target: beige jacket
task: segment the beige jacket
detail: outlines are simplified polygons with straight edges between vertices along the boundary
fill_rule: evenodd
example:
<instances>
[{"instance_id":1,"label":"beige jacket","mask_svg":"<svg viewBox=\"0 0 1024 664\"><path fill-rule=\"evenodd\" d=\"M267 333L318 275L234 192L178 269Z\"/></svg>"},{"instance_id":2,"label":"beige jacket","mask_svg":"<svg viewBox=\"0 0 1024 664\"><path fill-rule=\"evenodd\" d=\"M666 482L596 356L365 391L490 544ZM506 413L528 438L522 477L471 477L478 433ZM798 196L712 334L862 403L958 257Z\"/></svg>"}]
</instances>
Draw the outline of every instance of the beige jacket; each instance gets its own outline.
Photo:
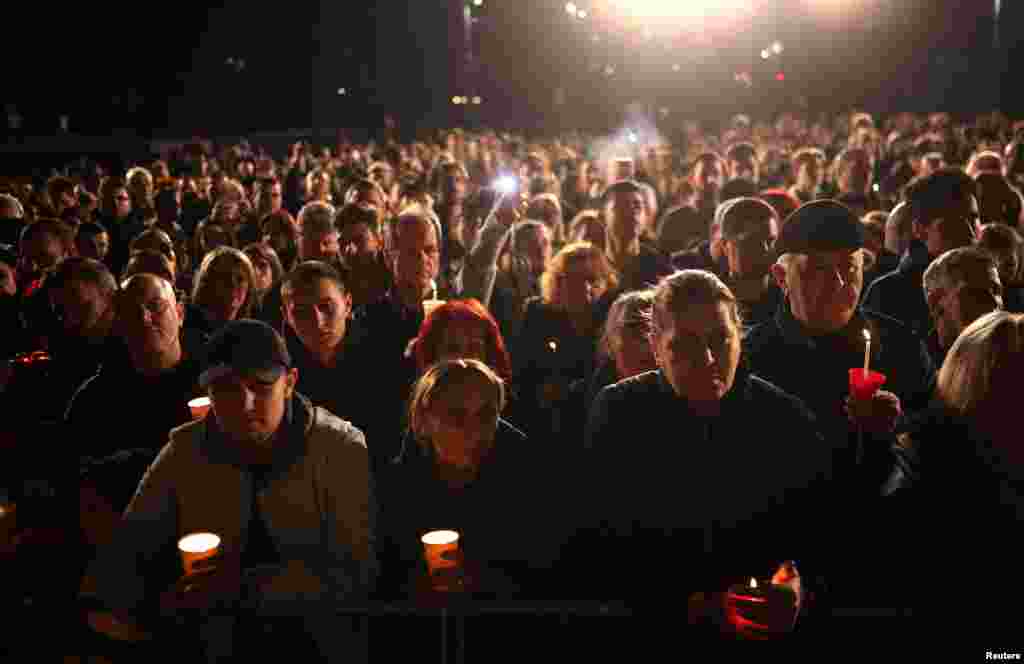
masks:
<instances>
[{"instance_id":1,"label":"beige jacket","mask_svg":"<svg viewBox=\"0 0 1024 664\"><path fill-rule=\"evenodd\" d=\"M309 601L343 602L363 599L375 580L377 567L373 535L376 508L364 436L357 428L299 396L292 405L305 413L304 437L291 441L278 458L266 488L258 495L261 511L285 565L257 598L261 608L287 607L298 601L301 609ZM213 532L221 536L224 551L240 551L249 519L253 478L228 447L209 432L206 420L186 424L171 431L169 440L143 478L111 543L100 551L89 570L100 598L113 608L136 609L147 595L164 589L145 587L146 563L190 532Z\"/></svg>"}]
</instances>

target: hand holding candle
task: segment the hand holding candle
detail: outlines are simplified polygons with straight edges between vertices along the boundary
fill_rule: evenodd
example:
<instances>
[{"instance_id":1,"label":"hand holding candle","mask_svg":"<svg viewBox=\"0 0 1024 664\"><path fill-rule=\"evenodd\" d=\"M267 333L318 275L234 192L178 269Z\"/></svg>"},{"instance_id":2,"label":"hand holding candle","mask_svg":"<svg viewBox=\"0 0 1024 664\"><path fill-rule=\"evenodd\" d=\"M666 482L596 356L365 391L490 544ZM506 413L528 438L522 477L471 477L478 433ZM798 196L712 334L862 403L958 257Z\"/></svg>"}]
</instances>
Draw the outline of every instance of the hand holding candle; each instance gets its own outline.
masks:
<instances>
[{"instance_id":1,"label":"hand holding candle","mask_svg":"<svg viewBox=\"0 0 1024 664\"><path fill-rule=\"evenodd\" d=\"M731 586L725 596L726 617L729 625L741 638L756 639L765 639L771 636L790 632L794 627L801 606L799 576L792 562L783 564L776 572L770 582L758 581L755 577L751 577L748 582Z\"/></svg>"}]
</instances>

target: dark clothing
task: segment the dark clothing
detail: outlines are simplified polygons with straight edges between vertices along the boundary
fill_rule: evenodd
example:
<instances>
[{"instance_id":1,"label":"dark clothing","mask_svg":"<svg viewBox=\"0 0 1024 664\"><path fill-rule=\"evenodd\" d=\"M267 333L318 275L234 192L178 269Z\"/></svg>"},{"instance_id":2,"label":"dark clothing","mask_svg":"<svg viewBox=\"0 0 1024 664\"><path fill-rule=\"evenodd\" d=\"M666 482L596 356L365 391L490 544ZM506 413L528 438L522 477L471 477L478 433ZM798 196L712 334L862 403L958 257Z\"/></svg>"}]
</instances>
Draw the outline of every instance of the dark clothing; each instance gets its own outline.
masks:
<instances>
[{"instance_id":1,"label":"dark clothing","mask_svg":"<svg viewBox=\"0 0 1024 664\"><path fill-rule=\"evenodd\" d=\"M110 237L110 249L106 261L114 277L119 277L123 272L130 258L129 245L132 239L148 229L143 216L138 210L133 210L126 218L118 220L109 217L101 216L99 220L107 230Z\"/></svg>"},{"instance_id":2,"label":"dark clothing","mask_svg":"<svg viewBox=\"0 0 1024 664\"><path fill-rule=\"evenodd\" d=\"M658 283L662 277L672 274L675 270L671 258L656 247L641 241L639 254L631 258L628 264L621 272L619 276L618 294L652 287Z\"/></svg>"},{"instance_id":3,"label":"dark clothing","mask_svg":"<svg viewBox=\"0 0 1024 664\"><path fill-rule=\"evenodd\" d=\"M675 270L696 269L703 270L718 274L728 273L728 266L724 255L715 260L711 255L710 242L705 240L692 250L680 251L673 253L671 259Z\"/></svg>"},{"instance_id":4,"label":"dark clothing","mask_svg":"<svg viewBox=\"0 0 1024 664\"><path fill-rule=\"evenodd\" d=\"M72 399L64 419L66 428L76 442L78 457L104 457L126 448L140 448L159 450L169 441L169 430L193 420L187 402L198 395L199 365L194 359L186 357L174 368L157 376L147 377L136 372L126 354L121 361L105 364L98 373L79 388Z\"/></svg>"},{"instance_id":5,"label":"dark clothing","mask_svg":"<svg viewBox=\"0 0 1024 664\"><path fill-rule=\"evenodd\" d=\"M671 586L675 597L685 597L691 592L723 590L731 577L767 576L785 559L800 560L802 574L820 574L827 566L825 547L837 544L830 537L831 523L838 523L831 483L839 450L823 438L809 409L798 399L740 367L718 415L701 417L673 390L661 371L650 371L606 387L591 407L586 436L586 483L580 512L586 531L600 533L601 583L599 593L637 599L655 588ZM766 435L766 426L779 435Z\"/></svg>"},{"instance_id":6,"label":"dark clothing","mask_svg":"<svg viewBox=\"0 0 1024 664\"><path fill-rule=\"evenodd\" d=\"M864 275L862 295L862 302L870 287L877 279L899 268L900 260L900 256L885 249L884 249L876 255L875 263L871 270L865 272Z\"/></svg>"},{"instance_id":7,"label":"dark clothing","mask_svg":"<svg viewBox=\"0 0 1024 664\"><path fill-rule=\"evenodd\" d=\"M732 291L736 297L741 322L744 330L748 330L760 324L773 318L777 310L784 302L784 297L781 290L772 280L771 275L766 275L757 285L758 290L755 295L748 296L745 288L741 288L726 274L719 276Z\"/></svg>"},{"instance_id":8,"label":"dark clothing","mask_svg":"<svg viewBox=\"0 0 1024 664\"><path fill-rule=\"evenodd\" d=\"M1024 288L1018 285L1004 286L1003 293L1003 306L1006 311L1013 313L1024 313Z\"/></svg>"},{"instance_id":9,"label":"dark clothing","mask_svg":"<svg viewBox=\"0 0 1024 664\"><path fill-rule=\"evenodd\" d=\"M596 326L590 335L582 336L578 335L567 313L544 303L540 298L530 298L526 303L522 329L512 348L513 380L522 398L523 421L517 423L532 437L543 437L562 430L564 412L551 406L562 399L545 398L540 394L545 385L554 385L566 397L572 382L590 376L594 368L597 338L600 328Z\"/></svg>"},{"instance_id":10,"label":"dark clothing","mask_svg":"<svg viewBox=\"0 0 1024 664\"><path fill-rule=\"evenodd\" d=\"M813 336L792 315L788 304L784 304L773 319L751 330L743 341L745 360L753 372L803 400L815 415L829 443L845 448L841 474L867 495L875 495L890 472L893 460L889 451L890 439L865 435L862 442L844 412L844 402L849 393L849 369L863 366L864 344L863 329L871 332L871 369L882 373L888 378L882 388L899 396L904 413L925 410L934 390L935 371L924 345L902 325L888 317L864 310L859 311L844 329L834 334Z\"/></svg>"},{"instance_id":11,"label":"dark clothing","mask_svg":"<svg viewBox=\"0 0 1024 664\"><path fill-rule=\"evenodd\" d=\"M365 415L360 423L366 435L372 466L376 470L396 456L400 450L399 445L405 425L405 410L410 390L418 375L414 358L406 355L409 344L418 334L424 319L424 312L422 306L409 310L403 304L393 288L384 299L364 307L355 314L354 321L364 333L352 351L373 363L372 383L367 381L360 386L368 392L367 401L376 405L372 412Z\"/></svg>"},{"instance_id":12,"label":"dark clothing","mask_svg":"<svg viewBox=\"0 0 1024 664\"><path fill-rule=\"evenodd\" d=\"M1020 576L1013 573L1018 561L1021 541L1020 525L1024 518L1024 470L1010 461L976 423L949 411L936 401L897 448L901 462L902 478L894 492L887 499L889 549L900 551L900 558L910 563L899 567L899 583L891 583L891 592L900 593L892 604L911 607L918 613L948 621L962 619L960 607L985 607L986 620L1017 615L1005 609L1016 606L1022 587ZM951 608L960 617L946 614Z\"/></svg>"},{"instance_id":13,"label":"dark clothing","mask_svg":"<svg viewBox=\"0 0 1024 664\"><path fill-rule=\"evenodd\" d=\"M373 423L372 417L376 404L362 397L367 391L366 382L373 370L365 366L368 358L361 356L362 345L359 340L363 335L358 326L349 325L334 367L325 367L309 352L291 328L287 326L285 337L293 365L298 371L296 390L307 397L312 403L349 422L364 432ZM367 435L367 445L372 454L376 442Z\"/></svg>"},{"instance_id":14,"label":"dark clothing","mask_svg":"<svg viewBox=\"0 0 1024 664\"><path fill-rule=\"evenodd\" d=\"M111 362L123 362L127 351L120 337L110 334L102 344L92 345L81 339L62 337L52 340L49 353L50 361L45 364L45 381L46 399L39 399L39 391L25 385L24 394L34 403L11 411L27 424L27 418L57 422L62 421L72 398L82 384L96 374L104 364ZM15 392L23 391L21 387L11 385Z\"/></svg>"},{"instance_id":15,"label":"dark clothing","mask_svg":"<svg viewBox=\"0 0 1024 664\"><path fill-rule=\"evenodd\" d=\"M931 320L923 288L923 275L932 260L928 253L926 245L917 240L913 240L909 248L900 261L898 268L894 271L879 277L868 287L863 299L864 308L887 316L901 322L923 340L931 329Z\"/></svg>"},{"instance_id":16,"label":"dark clothing","mask_svg":"<svg viewBox=\"0 0 1024 664\"><path fill-rule=\"evenodd\" d=\"M282 308L283 306L283 301L281 293L281 287L282 283L278 282L271 287L269 291L265 294L257 310L253 312L253 317L268 324L284 336L286 325Z\"/></svg>"},{"instance_id":17,"label":"dark clothing","mask_svg":"<svg viewBox=\"0 0 1024 664\"><path fill-rule=\"evenodd\" d=\"M439 474L435 454L428 444L417 441L408 432L404 438L400 455L384 470L380 478L383 536L380 550L386 576L381 590L386 594L394 594L426 571L420 535L433 530L451 529L460 533L460 547L471 568L482 568L498 574L479 579L485 595L527 594L537 598L549 590L541 581L541 571L550 567L556 552L553 537L557 502L552 491L554 474L543 450L523 433L503 420L499 420L493 447L482 462L476 478L460 488L450 486Z\"/></svg>"}]
</instances>

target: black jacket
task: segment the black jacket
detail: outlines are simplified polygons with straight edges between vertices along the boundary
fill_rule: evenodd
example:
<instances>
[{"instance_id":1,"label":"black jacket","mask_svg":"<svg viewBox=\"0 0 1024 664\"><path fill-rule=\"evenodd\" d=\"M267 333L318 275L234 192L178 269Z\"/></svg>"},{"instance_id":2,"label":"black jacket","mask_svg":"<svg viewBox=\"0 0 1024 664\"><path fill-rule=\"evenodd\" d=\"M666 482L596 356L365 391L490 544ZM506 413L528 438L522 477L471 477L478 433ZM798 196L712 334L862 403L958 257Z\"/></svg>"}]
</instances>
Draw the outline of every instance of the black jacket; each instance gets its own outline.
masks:
<instances>
[{"instance_id":1,"label":"black jacket","mask_svg":"<svg viewBox=\"0 0 1024 664\"><path fill-rule=\"evenodd\" d=\"M483 461L476 479L462 489L451 488L438 476L434 451L407 432L403 439L401 451L381 472L378 483L382 515L382 536L379 540L379 550L384 568L383 593L390 594L402 592L417 575L425 574L426 568L420 536L432 530L451 529L460 533L460 548L474 568L484 568L491 573L481 580L484 594L503 596L525 594L535 598L562 599L543 570L550 569L557 552L557 541L553 538L558 502L553 494L555 472L541 446L504 420L499 420L493 449Z\"/></svg>"},{"instance_id":2,"label":"black jacket","mask_svg":"<svg viewBox=\"0 0 1024 664\"><path fill-rule=\"evenodd\" d=\"M923 275L931 261L927 248L921 241L914 240L902 258L897 269L876 279L867 289L862 301L864 308L887 316L901 322L922 339L926 337L931 328L931 320L923 288Z\"/></svg>"},{"instance_id":3,"label":"black jacket","mask_svg":"<svg viewBox=\"0 0 1024 664\"><path fill-rule=\"evenodd\" d=\"M174 368L157 377L147 377L137 373L126 355L119 361L106 364L77 390L68 408L64 422L78 456L96 458L108 456L122 449L137 448L160 450L169 440L169 430L192 420L187 402L198 395L199 365L194 359L186 357Z\"/></svg>"},{"instance_id":4,"label":"black jacket","mask_svg":"<svg viewBox=\"0 0 1024 664\"><path fill-rule=\"evenodd\" d=\"M612 598L623 599L658 590L682 598L695 591L718 591L743 576L767 576L785 559L798 560L807 576L827 568L826 550L835 543L828 535L838 516L831 483L838 450L824 440L809 409L798 399L740 367L717 417L700 417L675 393L661 371L647 372L604 388L592 406L586 434L585 488L578 504L583 533L598 534L602 585L608 580ZM586 546L577 548L580 536L572 550L581 569L587 569Z\"/></svg>"},{"instance_id":5,"label":"black jacket","mask_svg":"<svg viewBox=\"0 0 1024 664\"><path fill-rule=\"evenodd\" d=\"M1006 608L1015 608L1024 586L1017 572L1021 539L1020 523L1024 520L1024 468L1013 463L976 424L936 403L918 419L897 448L902 476L886 500L888 549L900 552L899 583L891 583L898 605L911 607L917 612L948 621L961 621L963 611L983 606L986 623L1004 616L1015 620L1016 610L1007 613ZM1013 415L1007 412L1005 426L1012 426Z\"/></svg>"},{"instance_id":6,"label":"black jacket","mask_svg":"<svg viewBox=\"0 0 1024 664\"><path fill-rule=\"evenodd\" d=\"M874 493L890 472L893 460L889 450L891 439L866 436L860 442L844 411L845 400L849 393L849 369L863 366L864 346L863 329L870 329L872 339L871 368L886 375L887 380L882 388L899 396L904 414L926 409L934 389L936 372L924 344L898 322L888 317L861 309L841 332L813 337L792 315L788 304L783 304L773 319L752 329L743 341L744 358L753 372L803 400L819 420L822 430L831 441L848 449L845 467L848 478L868 493Z\"/></svg>"}]
</instances>

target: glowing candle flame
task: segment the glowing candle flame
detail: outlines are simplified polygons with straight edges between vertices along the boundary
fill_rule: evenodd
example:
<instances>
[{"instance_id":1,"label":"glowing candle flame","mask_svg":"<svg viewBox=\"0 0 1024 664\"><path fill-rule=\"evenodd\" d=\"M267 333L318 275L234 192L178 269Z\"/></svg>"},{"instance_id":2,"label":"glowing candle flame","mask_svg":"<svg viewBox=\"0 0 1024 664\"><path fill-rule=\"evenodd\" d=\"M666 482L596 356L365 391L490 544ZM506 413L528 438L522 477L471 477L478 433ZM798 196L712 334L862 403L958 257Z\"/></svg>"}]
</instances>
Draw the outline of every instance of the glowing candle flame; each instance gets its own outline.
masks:
<instances>
[{"instance_id":1,"label":"glowing candle flame","mask_svg":"<svg viewBox=\"0 0 1024 664\"><path fill-rule=\"evenodd\" d=\"M750 588L753 589L757 589L757 583L756 579L752 577L750 581Z\"/></svg>"},{"instance_id":2,"label":"glowing candle flame","mask_svg":"<svg viewBox=\"0 0 1024 664\"><path fill-rule=\"evenodd\" d=\"M549 349L553 352L557 352L557 344L556 342L552 340L553 341L549 341L548 345Z\"/></svg>"},{"instance_id":3,"label":"glowing candle flame","mask_svg":"<svg viewBox=\"0 0 1024 664\"><path fill-rule=\"evenodd\" d=\"M871 335L868 329L864 329L863 333L866 343L865 347L864 364L863 370L865 378L868 377L870 357Z\"/></svg>"}]
</instances>

